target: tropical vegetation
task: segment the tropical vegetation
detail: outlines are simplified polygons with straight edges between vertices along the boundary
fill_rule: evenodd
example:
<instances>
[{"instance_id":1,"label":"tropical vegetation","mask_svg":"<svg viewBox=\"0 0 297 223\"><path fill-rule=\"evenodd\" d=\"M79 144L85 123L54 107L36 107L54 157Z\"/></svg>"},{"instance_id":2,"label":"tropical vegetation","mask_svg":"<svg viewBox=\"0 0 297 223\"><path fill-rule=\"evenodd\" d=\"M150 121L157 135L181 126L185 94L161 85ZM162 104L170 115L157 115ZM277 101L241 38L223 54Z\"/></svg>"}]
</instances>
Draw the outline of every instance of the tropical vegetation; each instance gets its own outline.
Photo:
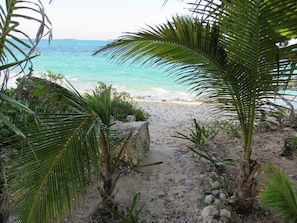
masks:
<instances>
[{"instance_id":1,"label":"tropical vegetation","mask_svg":"<svg viewBox=\"0 0 297 223\"><path fill-rule=\"evenodd\" d=\"M51 39L51 24L44 12L44 8L40 1L7 0L0 7L0 27L1 31L0 46L0 76L2 81L0 94L1 160L0 188L1 192L1 218L5 218L4 204L11 200L12 206L11 212L19 222L62 222L64 217L69 214L85 193L87 186L93 182L93 172L104 182L98 188L108 210L115 209L114 195L113 190L118 178L116 170L126 140L115 140L111 127L111 86L96 89L93 94L83 97L70 84L70 90L50 81L31 77L32 59L38 55L36 48L40 39L48 34ZM201 0L191 4L192 16L176 16L166 23L137 33L130 33L94 53L105 53L112 58L118 58L122 61L140 62L149 65L165 66L172 76L182 83L190 85L193 92L200 97L211 97L224 108L234 110L241 125L244 150L240 168L241 174L233 197L239 208L250 207L255 196L254 187L258 164L252 157L252 140L254 123L263 101L275 94L296 76L297 45L287 43L297 36L297 6L294 0L258 1L254 0L208 1ZM11 71L24 73L29 66L29 75L20 80L19 87L14 91L7 88L7 83L11 76ZM28 20L39 25L34 40L20 28L20 20ZM132 198L130 218L136 219L143 206L136 211L135 206L138 194ZM112 153L116 148L119 153ZM52 79L57 77L50 73ZM34 86L33 91L27 88Z\"/></svg>"},{"instance_id":2,"label":"tropical vegetation","mask_svg":"<svg viewBox=\"0 0 297 223\"><path fill-rule=\"evenodd\" d=\"M166 23L156 26L151 26L139 32L126 34L108 45L97 50L93 55L102 54L119 62L138 62L148 66L164 66L170 74L180 82L189 85L197 97L211 98L219 104L222 108L234 111L240 123L243 141L244 152L241 157L239 178L232 199L239 210L246 210L250 208L256 195L256 177L259 171L259 163L252 156L253 148L252 143L255 121L266 100L278 94L278 90L286 87L288 82L296 75L297 43L288 43L292 39L297 37L297 8L296 1L290 0L263 1L251 0L243 0L221 1L200 0L190 4L191 15L176 16Z\"/></svg>"},{"instance_id":3,"label":"tropical vegetation","mask_svg":"<svg viewBox=\"0 0 297 223\"><path fill-rule=\"evenodd\" d=\"M266 165L265 170L265 174L268 181L264 188L258 196L258 198L262 201L263 205L267 206L273 209L275 214L283 218L289 222L297 222L297 197L296 184L294 189L285 173L273 165Z\"/></svg>"},{"instance_id":4,"label":"tropical vegetation","mask_svg":"<svg viewBox=\"0 0 297 223\"><path fill-rule=\"evenodd\" d=\"M41 38L48 36L51 40L51 25L49 20L44 12L44 8L40 1L32 1L6 0L0 4L0 59L1 63L0 68L0 78L1 82L0 93L0 104L1 108L0 115L0 123L1 127L7 127L13 132L12 136L9 130L4 132L4 136L20 137L25 138L25 134L14 124L15 119L11 116L12 110L16 110L24 111L28 114L33 115L34 113L27 107L3 92L7 92L7 84L11 76L11 69L16 73L13 74L21 73L32 64L32 59L37 56L36 48ZM7 179L3 159L1 159L0 188L1 192L0 205L0 216L2 222L5 217L5 213L7 208L5 203L7 190ZM32 25L37 27L34 40L25 32L21 28L20 23L24 21L30 21ZM1 140L1 152L3 152L3 147L6 143ZM10 109L6 110L4 106L7 105Z\"/></svg>"},{"instance_id":5,"label":"tropical vegetation","mask_svg":"<svg viewBox=\"0 0 297 223\"><path fill-rule=\"evenodd\" d=\"M26 105L36 113L35 117L29 116L22 112L11 112L14 116L14 122L26 135L26 139L15 139L11 131L6 128L9 138L1 134L2 152L5 156L4 163L6 165L5 172L7 176L8 194L12 194L14 199L12 213L21 222L62 222L64 215L70 214L74 207L84 195L88 186L94 182L94 177L100 179L97 188L103 200L97 212L111 214L105 210L106 207L117 211L117 205L114 199L114 189L121 173L118 170L128 138L120 138L116 130L110 128L113 124L112 117L112 109L111 105L113 101L111 94L112 89L117 94L115 89L102 83L93 93L82 96L74 89L70 90L65 88L58 84L41 78L29 76L20 79L18 86L12 93L16 99ZM136 108L137 112L143 111ZM10 108L6 104L4 108ZM116 101L120 104L118 97ZM123 101L126 106L127 101ZM142 113L141 117L145 117Z\"/></svg>"},{"instance_id":6,"label":"tropical vegetation","mask_svg":"<svg viewBox=\"0 0 297 223\"><path fill-rule=\"evenodd\" d=\"M110 204L111 190L115 186L116 180L109 186L110 180L110 166L114 174L119 162L120 153L111 150L116 145L110 130L111 123L104 122L111 117L111 103L115 102L114 108L121 108L113 112L120 116L125 109L129 108L128 112L135 115L139 119L146 119L148 114L127 102L128 94L118 94L112 87L102 84L95 90L93 95L82 96L67 82L69 90L56 83L62 79L62 75L49 71L40 78L32 77L33 64L32 59L38 55L37 46L41 38L48 35L51 40L51 30L50 23L44 12L44 8L40 1L13 1L7 0L1 7L1 38L0 43L1 73L1 84L0 101L1 106L0 119L1 132L0 136L1 156L1 220L5 221L9 215L14 216L18 222L62 222L64 217L69 214L85 193L88 186L93 180L94 174L101 177L105 183L101 194L106 205ZM21 28L20 24L21 20L29 20L32 24L36 22L39 26L34 40L25 32ZM11 76L11 72L20 76L17 89L7 89L7 84ZM106 172L99 173L100 164L106 164L107 162L111 163ZM111 88L113 92L115 100L111 100Z\"/></svg>"}]
</instances>

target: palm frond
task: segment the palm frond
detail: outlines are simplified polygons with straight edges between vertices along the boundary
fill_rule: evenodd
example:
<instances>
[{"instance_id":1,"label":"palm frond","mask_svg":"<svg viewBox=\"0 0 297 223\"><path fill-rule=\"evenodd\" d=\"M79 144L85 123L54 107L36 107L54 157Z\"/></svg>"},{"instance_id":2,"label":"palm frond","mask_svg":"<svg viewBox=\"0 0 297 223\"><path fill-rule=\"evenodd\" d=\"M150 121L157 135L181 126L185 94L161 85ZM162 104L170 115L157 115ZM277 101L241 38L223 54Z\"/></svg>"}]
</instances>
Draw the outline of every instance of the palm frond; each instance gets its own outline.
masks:
<instances>
[{"instance_id":1,"label":"palm frond","mask_svg":"<svg viewBox=\"0 0 297 223\"><path fill-rule=\"evenodd\" d=\"M225 52L218 42L218 31L217 27L201 23L197 20L186 16L184 17L177 16L172 18L172 22L169 21L165 24L155 27L151 27L141 32L134 34L129 34L114 42L96 51L94 55L101 53L107 56L111 59L118 59L119 62L137 62L148 65L162 66L175 78L180 82L190 85L197 95L203 94L206 90L212 92L208 82L206 80L216 79L215 76L219 74L221 69L225 66Z\"/></svg>"},{"instance_id":2,"label":"palm frond","mask_svg":"<svg viewBox=\"0 0 297 223\"><path fill-rule=\"evenodd\" d=\"M38 125L34 126L30 125L25 131L27 138L20 143L16 142L10 145L14 148L19 148L12 157L8 155L7 166L7 170L9 194L13 195L14 201L14 208L15 214L21 222L61 222L62 216L70 213L75 204L79 202L87 187L92 181L91 177L94 171L98 174L99 168L100 156L96 134L98 121L90 111L83 99L75 90L65 88L57 84L39 78L31 77L24 77L21 81L20 88L16 91L19 98L26 102L31 106L37 104L36 108L42 107L37 113ZM30 83L30 91L22 92L23 86Z\"/></svg>"},{"instance_id":3,"label":"palm frond","mask_svg":"<svg viewBox=\"0 0 297 223\"><path fill-rule=\"evenodd\" d=\"M112 86L109 86L101 92L99 93L93 92L93 95L91 95L87 94L85 97L85 101L88 106L93 113L98 117L99 117L104 124L104 125L108 126L110 125L111 107L111 94Z\"/></svg>"},{"instance_id":4,"label":"palm frond","mask_svg":"<svg viewBox=\"0 0 297 223\"><path fill-rule=\"evenodd\" d=\"M75 203L79 202L81 194L85 194L86 186L92 182L91 173L93 167L98 174L99 164L99 153L93 116L76 114L53 114L51 115L48 114L44 115L39 115L40 125L36 130L29 131L28 141L23 143L23 147L19 154L18 160L13 160L11 168L8 172L10 177L9 182L9 190L13 193L14 201L14 210L16 211L18 219L22 222L62 222L62 218L63 214L69 214L73 208Z\"/></svg>"},{"instance_id":5,"label":"palm frond","mask_svg":"<svg viewBox=\"0 0 297 223\"><path fill-rule=\"evenodd\" d=\"M7 95L1 92L0 93L0 102L5 101L9 103L13 106L17 108L25 111L32 114L33 116L34 112L31 109L19 102ZM6 117L0 110L0 120L2 120L5 124L6 125L18 135L24 138L25 138L25 136L20 129L19 129L10 121L8 117Z\"/></svg>"},{"instance_id":6,"label":"palm frond","mask_svg":"<svg viewBox=\"0 0 297 223\"><path fill-rule=\"evenodd\" d=\"M296 51L297 45L285 45L280 48L280 44L297 36L297 32L295 24L297 21L296 17L297 9L296 2L287 0L283 1L241 1L239 0L218 2L201 0L194 4L193 12L204 19L211 22L219 27L220 37L220 41L227 53L228 64L222 77L226 86L219 91L219 100L230 108L235 108L241 123L244 139L246 151L246 158L249 159L251 154L251 141L253 124L257 111L262 105L262 100L273 96L276 91L282 86L285 86L292 76L296 75L296 60L297 62ZM284 20L288 21L288 25L282 24Z\"/></svg>"},{"instance_id":7,"label":"palm frond","mask_svg":"<svg viewBox=\"0 0 297 223\"><path fill-rule=\"evenodd\" d=\"M297 222L297 202L296 198L297 192L296 190L294 191L285 173L280 170L276 167L271 165L266 165L266 174L268 181L263 190L258 197L263 203L263 205L267 206L275 210L275 214L284 218L290 222Z\"/></svg>"},{"instance_id":8,"label":"palm frond","mask_svg":"<svg viewBox=\"0 0 297 223\"><path fill-rule=\"evenodd\" d=\"M20 61L25 61L25 63L18 64L21 68L20 73L24 70L28 62L30 62L30 58L36 51L36 47L42 37L48 35L51 40L51 24L44 11L42 3L38 0L34 1L20 0L7 0L4 4L0 6L0 29L1 33L0 44L0 60L1 64L9 64ZM20 24L25 21L30 21L31 23L35 23L38 27L35 37L35 40L31 39L31 38L28 34L21 30ZM4 70L0 69L0 74L3 78L2 88L6 88L6 83L9 78L9 71L1 73Z\"/></svg>"},{"instance_id":9,"label":"palm frond","mask_svg":"<svg viewBox=\"0 0 297 223\"><path fill-rule=\"evenodd\" d=\"M241 0L223 1L199 0L191 4L194 17L182 16L177 16L163 25L149 28L141 32L127 34L108 45L98 50L94 54L100 53L120 62L139 62L149 65L164 66L178 81L189 84L191 90L199 96L211 97L221 104L223 108L235 111L238 116L243 134L245 153L245 158L249 161L252 150L252 140L254 120L262 105L262 100L273 96L280 87L285 86L290 79L297 75L297 56L297 45L282 44L290 39L297 36L296 24L297 6L294 0L260 1ZM289 23L284 24L283 20Z\"/></svg>"}]
</instances>

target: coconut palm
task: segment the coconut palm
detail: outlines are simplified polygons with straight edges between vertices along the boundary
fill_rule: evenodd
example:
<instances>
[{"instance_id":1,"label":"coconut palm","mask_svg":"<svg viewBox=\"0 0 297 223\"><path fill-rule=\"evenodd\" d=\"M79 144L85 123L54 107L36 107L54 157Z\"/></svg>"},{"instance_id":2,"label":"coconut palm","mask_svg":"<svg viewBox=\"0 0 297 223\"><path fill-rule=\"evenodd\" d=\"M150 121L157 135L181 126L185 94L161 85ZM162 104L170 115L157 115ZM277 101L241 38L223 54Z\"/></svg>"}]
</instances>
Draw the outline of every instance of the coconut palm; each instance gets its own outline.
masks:
<instances>
[{"instance_id":1,"label":"coconut palm","mask_svg":"<svg viewBox=\"0 0 297 223\"><path fill-rule=\"evenodd\" d=\"M225 109L234 110L240 123L242 132L244 152L240 165L240 173L233 199L238 208L243 209L250 207L255 196L256 177L259 166L255 159L252 159L252 139L255 119L264 100L273 96L278 89L285 86L287 82L292 76L296 75L297 44L284 44L293 38L297 37L297 8L296 1L290 0L261 1L249 0L212 1L198 1L191 4L192 16L176 16L162 25L151 26L139 32L128 33L95 52L93 55L102 54L119 62L139 62L145 65L164 66L170 74L180 82L189 85L191 90L199 97L208 97L213 99Z\"/></svg>"},{"instance_id":2,"label":"coconut palm","mask_svg":"<svg viewBox=\"0 0 297 223\"><path fill-rule=\"evenodd\" d=\"M115 194L114 190L120 175L118 167L129 136L125 138L119 136L116 130L110 128L113 123L111 117L111 85L82 97L74 88L68 89L44 79L30 77L25 78L15 91L19 99L28 103L36 113L38 121L36 126L29 117L23 119L22 128L27 137L21 141L8 141L5 151L7 156L6 163L10 164L5 170L9 178L7 182L10 194L13 198L13 213L20 222L62 222L65 215L70 215L74 207L85 194L88 187L94 180L94 175L100 179L97 188L103 200L94 213L109 218L110 214L105 208L116 210L118 206L114 200ZM11 153L11 147L16 149Z\"/></svg>"}]
</instances>

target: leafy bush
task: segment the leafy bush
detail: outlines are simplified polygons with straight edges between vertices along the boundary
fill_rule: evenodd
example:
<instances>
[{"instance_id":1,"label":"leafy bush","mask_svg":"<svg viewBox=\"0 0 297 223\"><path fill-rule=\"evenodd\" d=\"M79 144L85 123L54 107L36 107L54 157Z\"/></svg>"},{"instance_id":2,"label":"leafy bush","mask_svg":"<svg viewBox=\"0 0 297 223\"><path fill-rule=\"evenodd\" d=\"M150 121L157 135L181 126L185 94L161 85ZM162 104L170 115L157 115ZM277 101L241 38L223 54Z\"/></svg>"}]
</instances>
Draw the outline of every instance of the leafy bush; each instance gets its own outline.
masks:
<instances>
[{"instance_id":1,"label":"leafy bush","mask_svg":"<svg viewBox=\"0 0 297 223\"><path fill-rule=\"evenodd\" d=\"M14 93L16 99L28 105L28 107L37 113L44 113L48 112L53 113L53 112L58 113L64 113L69 111L69 106L66 102L70 99L65 96L68 95L67 90L63 88L58 84L47 79L29 76L25 76L25 77L18 79L18 85ZM57 89L62 89L58 92Z\"/></svg>"},{"instance_id":2,"label":"leafy bush","mask_svg":"<svg viewBox=\"0 0 297 223\"><path fill-rule=\"evenodd\" d=\"M125 92L119 92L114 88L112 88L112 93L111 91L112 96L111 107L111 113L116 120L125 121L126 121L126 117L129 115L133 115L136 117L136 121L144 121L148 119L149 115L148 113L143 110L139 108L136 108L131 97L129 93ZM102 92L103 90L107 89L108 86L104 83L102 82L98 82L99 86L96 87L95 92L98 93Z\"/></svg>"}]
</instances>

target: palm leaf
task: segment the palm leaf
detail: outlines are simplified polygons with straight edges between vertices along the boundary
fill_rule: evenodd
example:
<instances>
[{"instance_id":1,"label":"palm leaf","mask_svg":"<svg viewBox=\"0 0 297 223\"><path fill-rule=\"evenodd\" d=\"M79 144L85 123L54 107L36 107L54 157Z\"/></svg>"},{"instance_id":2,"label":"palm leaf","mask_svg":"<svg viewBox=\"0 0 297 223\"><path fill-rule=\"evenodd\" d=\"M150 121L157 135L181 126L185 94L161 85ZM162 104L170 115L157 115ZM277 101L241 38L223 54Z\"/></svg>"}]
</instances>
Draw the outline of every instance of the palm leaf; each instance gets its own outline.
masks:
<instances>
[{"instance_id":1,"label":"palm leaf","mask_svg":"<svg viewBox=\"0 0 297 223\"><path fill-rule=\"evenodd\" d=\"M93 113L95 115L101 119L104 124L104 125L108 126L110 125L111 107L111 92L112 86L109 86L101 92L99 93L93 92L93 95L91 95L87 94L85 97L85 101Z\"/></svg>"},{"instance_id":2,"label":"palm leaf","mask_svg":"<svg viewBox=\"0 0 297 223\"><path fill-rule=\"evenodd\" d=\"M198 96L212 97L221 104L223 108L235 111L241 124L245 149L245 159L251 159L253 126L257 111L261 108L263 100L273 96L280 87L285 86L292 76L296 76L297 44L280 46L285 41L297 36L296 20L297 8L296 2L291 0L281 1L248 1L237 0L231 1L207 1L201 0L191 4L193 15L198 17L177 16L165 24L149 28L141 32L135 33L129 33L108 45L98 50L94 54L102 53L112 59L116 59L120 62L141 62L148 65L164 66L168 71L182 83L187 83ZM289 23L283 24L283 20Z\"/></svg>"},{"instance_id":3,"label":"palm leaf","mask_svg":"<svg viewBox=\"0 0 297 223\"><path fill-rule=\"evenodd\" d=\"M15 0L7 0L4 4L0 6L0 29L1 33L0 44L0 60L1 64L11 64L15 62L21 61L30 62L31 57L36 50L36 46L37 46L41 38L47 35L51 38L51 31L50 22L45 13L42 3L38 0L39 1ZM20 29L20 23L24 21L29 21L33 26L33 23L37 24L37 30L35 40L31 39L28 34L27 34ZM1 71L0 75L3 75L3 84L2 88L5 87L6 83L9 78L9 72L2 73ZM17 64L21 67L22 72L28 63Z\"/></svg>"},{"instance_id":4,"label":"palm leaf","mask_svg":"<svg viewBox=\"0 0 297 223\"><path fill-rule=\"evenodd\" d=\"M65 214L69 214L75 204L79 202L87 187L92 181L91 177L94 170L98 175L100 158L96 133L98 125L98 120L90 111L83 99L76 91L72 91L53 83L36 78L29 77L29 82L41 87L40 101L47 101L48 104L57 102L46 99L55 97L64 103L61 111L61 106L55 106L54 113L41 113L37 114L39 124L26 130L27 139L19 144L11 144L12 148L22 148L14 154L13 158L8 160L7 165L8 184L9 192L14 197L14 208L15 214L20 222L61 222ZM68 113L62 113L63 109Z\"/></svg>"},{"instance_id":5,"label":"palm leaf","mask_svg":"<svg viewBox=\"0 0 297 223\"><path fill-rule=\"evenodd\" d=\"M263 205L270 207L275 210L275 214L284 218L290 222L297 222L297 204L296 195L297 191L293 191L292 187L285 173L281 171L276 167L271 165L266 165L266 174L268 181L263 190L258 197L263 203Z\"/></svg>"},{"instance_id":6,"label":"palm leaf","mask_svg":"<svg viewBox=\"0 0 297 223\"><path fill-rule=\"evenodd\" d=\"M30 109L21 103L12 98L5 94L1 92L0 93L0 101L5 101L9 103L15 107L19 109L21 109L29 113L34 114L34 112ZM10 121L8 117L3 114L1 110L0 113L0 120L2 120L5 124L6 125L18 135L24 138L25 138L25 135Z\"/></svg>"},{"instance_id":7,"label":"palm leaf","mask_svg":"<svg viewBox=\"0 0 297 223\"><path fill-rule=\"evenodd\" d=\"M98 146L93 117L89 115L69 114L38 115L41 122L39 128L31 131L27 141L20 152L18 162L14 161L9 174L9 189L14 197L14 211L16 211L18 219L22 222L62 222L62 217L64 213L69 214L73 208L75 203L79 201L80 195L85 193L86 187L91 181L91 172L93 167L98 173L99 155Z\"/></svg>"},{"instance_id":8,"label":"palm leaf","mask_svg":"<svg viewBox=\"0 0 297 223\"><path fill-rule=\"evenodd\" d=\"M194 20L188 17L177 17L172 18L173 21L156 27L151 27L139 33L127 35L117 41L115 41L95 52L94 55L101 53L107 56L111 59L119 58L118 62L137 62L148 65L164 66L168 72L180 82L190 85L197 95L201 95L206 93L215 94L209 86L215 76L220 73L221 67L225 67L225 55L224 51L218 42L218 31L217 27L211 27L209 24L205 25L201 24L198 20Z\"/></svg>"}]
</instances>

